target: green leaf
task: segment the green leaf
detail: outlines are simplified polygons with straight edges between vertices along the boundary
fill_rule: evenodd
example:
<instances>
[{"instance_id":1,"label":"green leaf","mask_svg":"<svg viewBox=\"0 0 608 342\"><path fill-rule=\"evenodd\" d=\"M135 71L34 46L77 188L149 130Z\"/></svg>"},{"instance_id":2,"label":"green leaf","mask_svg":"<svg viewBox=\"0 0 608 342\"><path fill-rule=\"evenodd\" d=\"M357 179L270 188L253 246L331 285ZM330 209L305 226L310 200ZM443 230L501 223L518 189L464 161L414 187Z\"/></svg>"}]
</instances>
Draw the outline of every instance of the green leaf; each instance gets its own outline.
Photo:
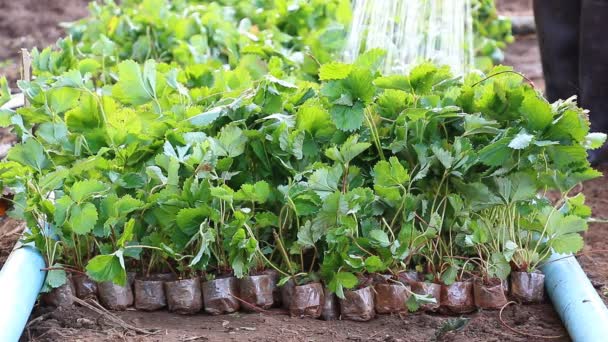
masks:
<instances>
[{"instance_id":1,"label":"green leaf","mask_svg":"<svg viewBox=\"0 0 608 342\"><path fill-rule=\"evenodd\" d=\"M222 185L221 187L212 187L210 190L211 195L216 198L223 200L230 203L233 201L234 197L234 192L231 188L226 185Z\"/></svg>"},{"instance_id":2,"label":"green leaf","mask_svg":"<svg viewBox=\"0 0 608 342\"><path fill-rule=\"evenodd\" d=\"M29 139L26 141L16 145L11 148L7 156L7 160L14 161L30 167L40 172L44 169L48 167L50 163L45 154L43 146L37 141L33 139Z\"/></svg>"},{"instance_id":3,"label":"green leaf","mask_svg":"<svg viewBox=\"0 0 608 342\"><path fill-rule=\"evenodd\" d=\"M103 255L99 255L91 259L88 263L86 267L87 274L95 281L100 282L111 281L118 285L122 286L126 285L126 272L119 258L116 254Z\"/></svg>"},{"instance_id":4,"label":"green leaf","mask_svg":"<svg viewBox=\"0 0 608 342\"><path fill-rule=\"evenodd\" d=\"M312 225L311 221L307 221L298 231L297 235L298 241L297 239L298 244L304 247L309 248L314 247L317 241L319 241L323 234L323 231L319 225Z\"/></svg>"},{"instance_id":5,"label":"green leaf","mask_svg":"<svg viewBox=\"0 0 608 342\"><path fill-rule=\"evenodd\" d=\"M97 209L94 204L90 203L83 203L85 204L76 205L72 206L70 213L69 223L71 227L73 232L77 234L82 235L90 233L93 229L98 219Z\"/></svg>"},{"instance_id":6,"label":"green leaf","mask_svg":"<svg viewBox=\"0 0 608 342\"><path fill-rule=\"evenodd\" d=\"M0 76L0 107L6 103L11 99L11 94L6 77L2 76L1 78Z\"/></svg>"},{"instance_id":7,"label":"green leaf","mask_svg":"<svg viewBox=\"0 0 608 342\"><path fill-rule=\"evenodd\" d=\"M378 256L371 256L366 258L364 264L367 271L371 273L375 273L383 271L387 269L387 267Z\"/></svg>"},{"instance_id":8,"label":"green leaf","mask_svg":"<svg viewBox=\"0 0 608 342\"><path fill-rule=\"evenodd\" d=\"M238 201L252 201L258 203L264 203L269 199L271 189L268 183L264 181L260 181L253 184L243 184L238 192L235 192L234 199Z\"/></svg>"},{"instance_id":9,"label":"green leaf","mask_svg":"<svg viewBox=\"0 0 608 342\"><path fill-rule=\"evenodd\" d=\"M345 298L344 293L344 288L349 289L354 288L358 284L358 280L356 276L349 272L337 272L334 276L330 282L328 286L331 291L335 293L339 298L343 299Z\"/></svg>"},{"instance_id":10,"label":"green leaf","mask_svg":"<svg viewBox=\"0 0 608 342\"><path fill-rule=\"evenodd\" d=\"M46 94L47 99L50 109L56 114L60 114L65 112L77 106L80 94L80 90L74 88L64 87L59 88L55 88L50 90Z\"/></svg>"},{"instance_id":11,"label":"green leaf","mask_svg":"<svg viewBox=\"0 0 608 342\"><path fill-rule=\"evenodd\" d=\"M246 144L248 140L244 133L239 127L232 125L228 125L223 128L219 134L218 141L223 151L224 152L220 154L230 157L236 157L240 155L244 152Z\"/></svg>"},{"instance_id":12,"label":"green leaf","mask_svg":"<svg viewBox=\"0 0 608 342\"><path fill-rule=\"evenodd\" d=\"M189 120L193 125L201 127L206 126L214 122L218 118L223 115L226 110L225 106L218 106L220 107L215 107L197 115L190 117Z\"/></svg>"},{"instance_id":13,"label":"green leaf","mask_svg":"<svg viewBox=\"0 0 608 342\"><path fill-rule=\"evenodd\" d=\"M338 80L345 79L350 73L352 69L352 65L336 62L330 62L332 63L323 64L319 69L319 78L321 81L332 80Z\"/></svg>"},{"instance_id":14,"label":"green leaf","mask_svg":"<svg viewBox=\"0 0 608 342\"><path fill-rule=\"evenodd\" d=\"M193 235L199 231L199 227L203 221L209 217L209 212L201 207L196 208L184 208L180 210L177 214L176 219L177 224L181 231L189 236Z\"/></svg>"},{"instance_id":15,"label":"green leaf","mask_svg":"<svg viewBox=\"0 0 608 342\"><path fill-rule=\"evenodd\" d=\"M430 294L423 295L414 293L411 293L411 294L406 303L406 305L409 311L412 312L418 311L422 305L429 304L437 304L437 299L435 298Z\"/></svg>"},{"instance_id":16,"label":"green leaf","mask_svg":"<svg viewBox=\"0 0 608 342\"><path fill-rule=\"evenodd\" d=\"M131 219L125 224L123 232L117 242L117 245L122 248L124 248L128 242L129 242L133 239L134 235L135 219Z\"/></svg>"},{"instance_id":17,"label":"green leaf","mask_svg":"<svg viewBox=\"0 0 608 342\"><path fill-rule=\"evenodd\" d=\"M381 247L386 247L390 246L391 243L387 234L387 233L382 230L378 229L374 229L369 233L371 241L370 240L371 243Z\"/></svg>"},{"instance_id":18,"label":"green leaf","mask_svg":"<svg viewBox=\"0 0 608 342\"><path fill-rule=\"evenodd\" d=\"M111 94L124 103L135 105L141 105L149 102L156 98L156 63L152 60L146 61L143 73L139 64L132 60L127 60L118 64L118 81L114 86Z\"/></svg>"},{"instance_id":19,"label":"green leaf","mask_svg":"<svg viewBox=\"0 0 608 342\"><path fill-rule=\"evenodd\" d=\"M388 162L386 161L381 161L376 164L373 170L374 180L374 189L377 193L380 196L386 201L393 205L397 203L405 192L406 185L409 181L410 177L406 169L404 168L396 157L391 157Z\"/></svg>"},{"instance_id":20,"label":"green leaf","mask_svg":"<svg viewBox=\"0 0 608 342\"><path fill-rule=\"evenodd\" d=\"M531 130L542 130L551 124L553 117L553 112L551 106L547 101L536 94L536 92L529 92L526 96L521 105L520 112L527 122L527 127Z\"/></svg>"},{"instance_id":21,"label":"green leaf","mask_svg":"<svg viewBox=\"0 0 608 342\"><path fill-rule=\"evenodd\" d=\"M144 206L144 202L134 198L129 195L125 195L114 203L114 211L117 217L121 217L126 215L138 209L140 209Z\"/></svg>"},{"instance_id":22,"label":"green leaf","mask_svg":"<svg viewBox=\"0 0 608 342\"><path fill-rule=\"evenodd\" d=\"M406 91L411 91L411 86L409 80L407 76L401 75L392 75L390 76L379 77L374 80L374 83L377 87L385 89L394 89Z\"/></svg>"},{"instance_id":23,"label":"green leaf","mask_svg":"<svg viewBox=\"0 0 608 342\"><path fill-rule=\"evenodd\" d=\"M335 125L339 130L350 132L358 129L362 126L364 119L364 107L361 102L357 101L353 106L335 105L330 109L330 114Z\"/></svg>"},{"instance_id":24,"label":"green leaf","mask_svg":"<svg viewBox=\"0 0 608 342\"><path fill-rule=\"evenodd\" d=\"M312 173L308 179L308 185L321 199L325 198L338 190L338 185L342 176L343 172L342 167L337 165L331 168L325 167L316 170Z\"/></svg>"},{"instance_id":25,"label":"green leaf","mask_svg":"<svg viewBox=\"0 0 608 342\"><path fill-rule=\"evenodd\" d=\"M606 141L607 137L608 136L604 133L590 133L585 137L585 141L584 144L586 149L597 149L603 146Z\"/></svg>"},{"instance_id":26,"label":"green leaf","mask_svg":"<svg viewBox=\"0 0 608 342\"><path fill-rule=\"evenodd\" d=\"M95 195L103 192L107 190L107 186L103 183L97 180L86 180L84 181L79 181L74 183L70 191L70 197L76 202L81 202Z\"/></svg>"},{"instance_id":27,"label":"green leaf","mask_svg":"<svg viewBox=\"0 0 608 342\"><path fill-rule=\"evenodd\" d=\"M534 137L534 136L529 134L524 131L523 131L519 133L509 142L508 147L509 147L516 150L521 150L527 148L531 143Z\"/></svg>"},{"instance_id":28,"label":"green leaf","mask_svg":"<svg viewBox=\"0 0 608 342\"><path fill-rule=\"evenodd\" d=\"M432 149L433 153L441 163L446 169L450 169L451 168L454 161L454 159L450 153L444 149L438 146L434 145L431 149Z\"/></svg>"},{"instance_id":29,"label":"green leaf","mask_svg":"<svg viewBox=\"0 0 608 342\"><path fill-rule=\"evenodd\" d=\"M556 253L564 254L575 253L579 252L584 246L584 240L579 234L573 233L563 235L550 239L550 245Z\"/></svg>"},{"instance_id":30,"label":"green leaf","mask_svg":"<svg viewBox=\"0 0 608 342\"><path fill-rule=\"evenodd\" d=\"M360 136L356 135L350 135L346 140L339 148L335 147L328 148L325 153L327 157L331 159L344 165L348 164L356 157L368 149L371 145L370 143L358 142Z\"/></svg>"},{"instance_id":31,"label":"green leaf","mask_svg":"<svg viewBox=\"0 0 608 342\"><path fill-rule=\"evenodd\" d=\"M67 283L67 276L66 272L62 269L58 269L63 267L59 263L52 266L57 269L52 269L48 271L45 280L45 287L48 286L49 290L52 289L57 288Z\"/></svg>"},{"instance_id":32,"label":"green leaf","mask_svg":"<svg viewBox=\"0 0 608 342\"><path fill-rule=\"evenodd\" d=\"M507 160L511 157L512 150L507 146L510 142L510 138L504 138L488 145L482 149L479 153L479 160L484 164L490 166L500 166L504 165Z\"/></svg>"}]
</instances>

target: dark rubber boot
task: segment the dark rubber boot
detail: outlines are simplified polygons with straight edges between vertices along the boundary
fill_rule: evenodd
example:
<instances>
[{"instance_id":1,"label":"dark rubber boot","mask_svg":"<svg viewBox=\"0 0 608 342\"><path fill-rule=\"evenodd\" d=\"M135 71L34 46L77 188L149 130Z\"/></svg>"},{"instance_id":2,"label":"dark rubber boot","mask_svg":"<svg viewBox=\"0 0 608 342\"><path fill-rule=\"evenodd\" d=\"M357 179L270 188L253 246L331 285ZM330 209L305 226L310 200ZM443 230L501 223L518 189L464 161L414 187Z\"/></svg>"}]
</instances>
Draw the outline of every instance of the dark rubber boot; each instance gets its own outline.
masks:
<instances>
[{"instance_id":1,"label":"dark rubber boot","mask_svg":"<svg viewBox=\"0 0 608 342\"><path fill-rule=\"evenodd\" d=\"M597 132L608 133L608 0L583 0L581 15L579 85L580 83L580 105L584 108L590 110L591 132ZM607 164L608 160L608 146L604 145L601 149L590 151L589 161L593 165Z\"/></svg>"},{"instance_id":2,"label":"dark rubber boot","mask_svg":"<svg viewBox=\"0 0 608 342\"><path fill-rule=\"evenodd\" d=\"M565 99L575 95L579 95L579 35L581 4L581 0L534 0L534 12L542 58L543 71L546 83L546 95L551 102L561 99ZM608 18L603 19L608 23Z\"/></svg>"}]
</instances>

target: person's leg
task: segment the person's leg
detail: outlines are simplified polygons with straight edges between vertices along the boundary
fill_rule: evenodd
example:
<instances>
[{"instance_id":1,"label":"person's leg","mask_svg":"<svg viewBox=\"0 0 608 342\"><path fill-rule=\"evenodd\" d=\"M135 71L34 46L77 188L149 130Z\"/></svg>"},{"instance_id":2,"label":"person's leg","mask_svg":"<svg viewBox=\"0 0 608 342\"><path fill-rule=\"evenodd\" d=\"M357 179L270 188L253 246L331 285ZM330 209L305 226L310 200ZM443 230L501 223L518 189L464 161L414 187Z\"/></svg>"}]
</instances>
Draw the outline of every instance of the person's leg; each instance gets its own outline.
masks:
<instances>
[{"instance_id":1,"label":"person's leg","mask_svg":"<svg viewBox=\"0 0 608 342\"><path fill-rule=\"evenodd\" d=\"M608 0L582 0L581 24L580 41L580 75L579 79L580 87L580 106L590 110L591 129L595 132L599 132L608 133Z\"/></svg>"},{"instance_id":2,"label":"person's leg","mask_svg":"<svg viewBox=\"0 0 608 342\"><path fill-rule=\"evenodd\" d=\"M538 37L540 46L544 76L546 84L546 95L550 101L569 98L570 96L579 94L579 36L581 5L581 0L534 0L534 11Z\"/></svg>"}]
</instances>

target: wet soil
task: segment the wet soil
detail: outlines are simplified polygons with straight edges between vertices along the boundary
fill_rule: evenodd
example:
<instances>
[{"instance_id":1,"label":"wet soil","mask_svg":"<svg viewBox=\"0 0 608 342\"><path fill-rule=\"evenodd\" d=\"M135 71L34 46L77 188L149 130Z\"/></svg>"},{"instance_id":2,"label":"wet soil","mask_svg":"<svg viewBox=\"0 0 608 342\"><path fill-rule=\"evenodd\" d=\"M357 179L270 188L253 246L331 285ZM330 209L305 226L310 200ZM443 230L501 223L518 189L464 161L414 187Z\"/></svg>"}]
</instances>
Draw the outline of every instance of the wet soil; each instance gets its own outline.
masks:
<instances>
[{"instance_id":1,"label":"wet soil","mask_svg":"<svg viewBox=\"0 0 608 342\"><path fill-rule=\"evenodd\" d=\"M212 316L201 313L191 316L173 314L166 311L142 312L131 310L115 313L127 323L142 328L158 330L156 334L148 335L137 334L109 321L104 316L80 307L64 308L52 312L42 307L37 306L22 337L23 341L288 341L506 341L529 341L530 337L516 334L504 327L499 319L497 311L482 311L462 316L470 320L458 331L444 332L454 318L432 314L381 315L369 322L325 321L303 318L292 318L277 310L260 313L237 313L219 316ZM16 1L0 0L0 61L8 58L10 62L0 63L0 74L7 73L12 81L18 76L17 60L19 47L45 46L55 41L62 34L56 23L76 19L87 14L84 0L56 0L50 1L28 0ZM549 303L523 306L510 306L504 310L503 320L515 329L531 334L550 336L563 335L553 341L569 341L561 322ZM585 236L586 246L579 260L605 302L604 292L608 292L608 230L605 224L592 224ZM507 49L505 64L512 65L529 76L542 89L542 75L536 37L531 35L519 38ZM586 184L584 190L595 217L608 219L608 169L604 169L604 177ZM19 235L22 225L14 220L0 218L0 267ZM507 15L531 15L530 0L498 0L499 9Z\"/></svg>"}]
</instances>

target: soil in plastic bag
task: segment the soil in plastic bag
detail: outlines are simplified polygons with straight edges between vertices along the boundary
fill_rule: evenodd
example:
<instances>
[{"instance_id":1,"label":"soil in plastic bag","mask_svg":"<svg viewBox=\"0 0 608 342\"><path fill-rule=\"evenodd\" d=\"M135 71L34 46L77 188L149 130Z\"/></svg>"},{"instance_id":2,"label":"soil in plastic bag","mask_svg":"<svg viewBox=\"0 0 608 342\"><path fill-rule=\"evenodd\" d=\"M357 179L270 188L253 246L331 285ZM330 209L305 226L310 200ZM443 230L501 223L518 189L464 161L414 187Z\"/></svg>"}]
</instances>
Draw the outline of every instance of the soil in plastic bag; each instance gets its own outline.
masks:
<instances>
[{"instance_id":1,"label":"soil in plastic bag","mask_svg":"<svg viewBox=\"0 0 608 342\"><path fill-rule=\"evenodd\" d=\"M544 274L537 272L532 273L524 272L512 272L510 276L511 278L511 294L513 298L523 303L539 303L544 301Z\"/></svg>"},{"instance_id":2,"label":"soil in plastic bag","mask_svg":"<svg viewBox=\"0 0 608 342\"><path fill-rule=\"evenodd\" d=\"M404 284L409 285L411 286L413 283L422 281L420 274L418 272L411 270L412 271L408 271L400 272L397 276L399 281Z\"/></svg>"},{"instance_id":3,"label":"soil in plastic bag","mask_svg":"<svg viewBox=\"0 0 608 342\"><path fill-rule=\"evenodd\" d=\"M407 312L406 303L409 297L409 285L405 285L401 283L379 283L374 286L375 294L375 309L378 314L386 314L403 312Z\"/></svg>"},{"instance_id":4,"label":"soil in plastic bag","mask_svg":"<svg viewBox=\"0 0 608 342\"><path fill-rule=\"evenodd\" d=\"M429 303L421 305L420 310L434 312L438 310L441 297L441 285L439 284L420 281L418 282L412 282L411 286L412 292L421 295L429 295L436 299L436 303Z\"/></svg>"},{"instance_id":5,"label":"soil in plastic bag","mask_svg":"<svg viewBox=\"0 0 608 342\"><path fill-rule=\"evenodd\" d=\"M260 274L262 275L248 276L239 279L239 290L241 302L241 306L244 310L253 312L258 311L256 308L267 309L271 308L273 304L273 297L274 283L270 275L264 274Z\"/></svg>"},{"instance_id":6,"label":"soil in plastic bag","mask_svg":"<svg viewBox=\"0 0 608 342\"><path fill-rule=\"evenodd\" d=\"M164 282L167 304L169 311L181 314L193 314L199 312L202 307L202 297L200 280L197 276L196 278Z\"/></svg>"},{"instance_id":7,"label":"soil in plastic bag","mask_svg":"<svg viewBox=\"0 0 608 342\"><path fill-rule=\"evenodd\" d=\"M375 317L375 309L373 288L370 285L361 289L345 291L344 294L345 298L340 300L341 314L341 318L344 319L356 321L369 321Z\"/></svg>"},{"instance_id":8,"label":"soil in plastic bag","mask_svg":"<svg viewBox=\"0 0 608 342\"><path fill-rule=\"evenodd\" d=\"M167 304L164 287L165 280L158 280L158 278L151 277L146 279L135 279L134 284L135 302L135 306L138 310L151 311L158 310L166 306Z\"/></svg>"},{"instance_id":9,"label":"soil in plastic bag","mask_svg":"<svg viewBox=\"0 0 608 342\"><path fill-rule=\"evenodd\" d=\"M115 284L111 282L106 282L98 283L98 293L99 299L102 305L108 309L112 310L123 311L128 307L133 305L134 298L131 286L129 284L127 280L127 285L123 286Z\"/></svg>"},{"instance_id":10,"label":"soil in plastic bag","mask_svg":"<svg viewBox=\"0 0 608 342\"><path fill-rule=\"evenodd\" d=\"M273 293L273 307L279 307L282 305L282 301L281 290L277 285L280 279L280 275L279 272L273 269L269 269L264 271L264 274L266 274L270 276L272 281Z\"/></svg>"},{"instance_id":11,"label":"soil in plastic bag","mask_svg":"<svg viewBox=\"0 0 608 342\"><path fill-rule=\"evenodd\" d=\"M340 315L340 308L337 296L333 293L326 287L324 289L324 303L321 317L327 321L335 320L339 319Z\"/></svg>"},{"instance_id":12,"label":"soil in plastic bag","mask_svg":"<svg viewBox=\"0 0 608 342\"><path fill-rule=\"evenodd\" d=\"M289 301L289 312L292 317L304 317L319 318L322 314L324 303L324 293L323 286L317 282L304 285L294 286L293 288L291 297ZM283 297L284 302L286 297ZM285 294L288 292L282 292Z\"/></svg>"},{"instance_id":13,"label":"soil in plastic bag","mask_svg":"<svg viewBox=\"0 0 608 342\"><path fill-rule=\"evenodd\" d=\"M296 285L293 279L289 279L288 281L279 288L281 293L281 297L282 307L285 309L289 310L291 301L291 299L293 296L294 289Z\"/></svg>"},{"instance_id":14,"label":"soil in plastic bag","mask_svg":"<svg viewBox=\"0 0 608 342\"><path fill-rule=\"evenodd\" d=\"M89 299L96 299L98 290L97 282L94 281L86 275L82 275L73 275L72 280L75 291L77 297L84 300Z\"/></svg>"},{"instance_id":15,"label":"soil in plastic bag","mask_svg":"<svg viewBox=\"0 0 608 342\"><path fill-rule=\"evenodd\" d=\"M58 287L53 289L50 292L41 294L41 300L45 305L49 306L60 307L65 307L73 305L73 298L75 294L75 290L73 286L69 277L68 277L66 283Z\"/></svg>"},{"instance_id":16,"label":"soil in plastic bag","mask_svg":"<svg viewBox=\"0 0 608 342\"><path fill-rule=\"evenodd\" d=\"M238 311L240 307L240 302L236 299L239 295L237 278L233 277L225 277L203 282L202 287L205 313L206 312L213 315L218 315L228 313L232 313Z\"/></svg>"},{"instance_id":17,"label":"soil in plastic bag","mask_svg":"<svg viewBox=\"0 0 608 342\"><path fill-rule=\"evenodd\" d=\"M487 283L480 279L477 279L474 284L474 301L476 306L483 309L499 309L506 305L507 300L503 283L500 279L490 279Z\"/></svg>"},{"instance_id":18,"label":"soil in plastic bag","mask_svg":"<svg viewBox=\"0 0 608 342\"><path fill-rule=\"evenodd\" d=\"M456 282L450 285L443 285L441 288L441 312L448 314L455 314L468 313L476 310L473 293L473 281L463 281L461 282Z\"/></svg>"}]
</instances>

